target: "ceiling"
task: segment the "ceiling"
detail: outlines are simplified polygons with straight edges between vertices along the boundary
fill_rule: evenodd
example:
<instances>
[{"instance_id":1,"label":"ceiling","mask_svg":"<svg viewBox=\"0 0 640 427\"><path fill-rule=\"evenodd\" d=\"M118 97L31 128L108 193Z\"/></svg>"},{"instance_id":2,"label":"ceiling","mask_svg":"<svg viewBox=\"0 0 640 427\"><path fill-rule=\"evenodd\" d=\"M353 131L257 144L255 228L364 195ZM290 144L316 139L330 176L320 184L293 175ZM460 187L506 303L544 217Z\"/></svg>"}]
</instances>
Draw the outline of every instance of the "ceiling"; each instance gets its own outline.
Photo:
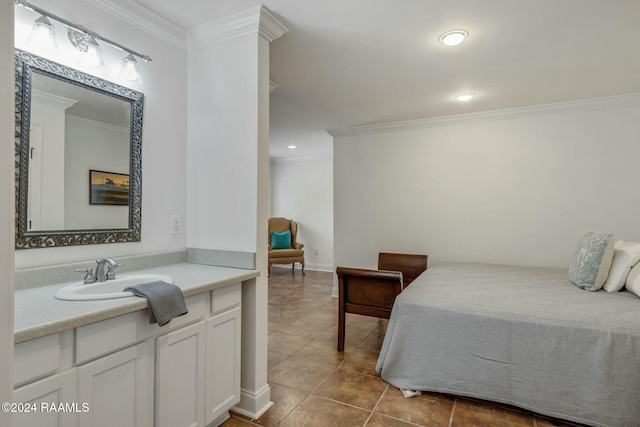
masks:
<instances>
[{"instance_id":1,"label":"ceiling","mask_svg":"<svg viewBox=\"0 0 640 427\"><path fill-rule=\"evenodd\" d=\"M426 118L640 92L640 55L638 51L640 36L640 1L636 0L354 0L262 0L117 0L141 4L185 30L261 4L267 7L289 28L289 32L273 42L271 48L271 80L279 85L271 94L271 157L330 156L332 139L324 130L405 120ZM448 48L436 41L441 33L456 28L466 29L470 35L464 44ZM472 90L478 96L467 104L455 101L454 94ZM296 150L287 150L289 144L298 145Z\"/></svg>"}]
</instances>

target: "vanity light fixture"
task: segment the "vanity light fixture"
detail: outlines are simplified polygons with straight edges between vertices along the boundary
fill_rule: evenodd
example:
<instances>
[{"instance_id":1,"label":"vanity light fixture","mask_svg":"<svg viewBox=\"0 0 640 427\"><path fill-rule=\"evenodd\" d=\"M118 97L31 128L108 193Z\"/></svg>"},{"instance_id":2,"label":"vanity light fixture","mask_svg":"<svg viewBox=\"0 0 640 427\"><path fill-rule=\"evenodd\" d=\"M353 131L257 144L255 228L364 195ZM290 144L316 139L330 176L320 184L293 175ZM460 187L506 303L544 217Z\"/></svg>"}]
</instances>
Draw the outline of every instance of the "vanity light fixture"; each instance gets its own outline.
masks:
<instances>
[{"instance_id":1,"label":"vanity light fixture","mask_svg":"<svg viewBox=\"0 0 640 427\"><path fill-rule=\"evenodd\" d=\"M31 47L39 51L53 51L57 52L59 50L56 41L55 28L51 22L46 16L43 15L36 19L33 25L31 33L26 42L27 46Z\"/></svg>"},{"instance_id":2,"label":"vanity light fixture","mask_svg":"<svg viewBox=\"0 0 640 427\"><path fill-rule=\"evenodd\" d=\"M79 64L86 68L94 68L103 66L101 47L98 42L109 45L127 53L126 62L129 57L134 61L130 68L136 70L138 79L122 79L131 83L140 82L139 70L137 66L136 56L148 63L153 60L147 55L139 53L111 40L104 37L80 25L71 22L47 11L24 0L14 0L15 5L34 11L42 16L36 20L31 35L27 41L27 45L32 45L35 47L36 40L40 38L39 34L47 35L57 50L57 45L55 42L55 29L50 20L53 20L68 27L68 36L71 43L74 47L82 52ZM38 34L37 39L33 37ZM130 58L127 62L131 62Z\"/></svg>"},{"instance_id":3,"label":"vanity light fixture","mask_svg":"<svg viewBox=\"0 0 640 427\"><path fill-rule=\"evenodd\" d=\"M142 82L137 61L133 55L129 53L123 60L122 65L118 74L118 79L124 82L135 83L140 83Z\"/></svg>"},{"instance_id":4,"label":"vanity light fixture","mask_svg":"<svg viewBox=\"0 0 640 427\"><path fill-rule=\"evenodd\" d=\"M95 38L92 36L75 30L69 27L68 34L69 40L74 47L81 52L78 63L81 67L91 69L98 69L104 66L101 49Z\"/></svg>"},{"instance_id":5,"label":"vanity light fixture","mask_svg":"<svg viewBox=\"0 0 640 427\"><path fill-rule=\"evenodd\" d=\"M473 99L476 95L475 93L471 92L465 92L467 93L462 93L455 96L455 99L460 102L467 102Z\"/></svg>"},{"instance_id":6,"label":"vanity light fixture","mask_svg":"<svg viewBox=\"0 0 640 427\"><path fill-rule=\"evenodd\" d=\"M461 44L470 34L465 30L459 29L451 30L444 33L439 36L438 41L446 46L455 46Z\"/></svg>"}]
</instances>

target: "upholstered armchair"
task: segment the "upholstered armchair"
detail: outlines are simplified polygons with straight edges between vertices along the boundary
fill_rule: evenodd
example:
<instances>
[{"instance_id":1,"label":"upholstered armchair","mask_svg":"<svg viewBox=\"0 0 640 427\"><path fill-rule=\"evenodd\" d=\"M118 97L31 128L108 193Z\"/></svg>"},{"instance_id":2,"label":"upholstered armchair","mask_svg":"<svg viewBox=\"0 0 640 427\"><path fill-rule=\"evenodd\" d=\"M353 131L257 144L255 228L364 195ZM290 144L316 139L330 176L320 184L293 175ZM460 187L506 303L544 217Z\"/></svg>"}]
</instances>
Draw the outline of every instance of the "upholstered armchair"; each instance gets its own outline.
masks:
<instances>
[{"instance_id":1,"label":"upholstered armchair","mask_svg":"<svg viewBox=\"0 0 640 427\"><path fill-rule=\"evenodd\" d=\"M302 264L302 273L304 276L304 265L305 267L303 244L297 241L298 224L293 220L280 217L275 218L270 218L268 222L268 229L269 233L268 240L268 273L270 276L272 264L292 264L292 274L296 261Z\"/></svg>"}]
</instances>

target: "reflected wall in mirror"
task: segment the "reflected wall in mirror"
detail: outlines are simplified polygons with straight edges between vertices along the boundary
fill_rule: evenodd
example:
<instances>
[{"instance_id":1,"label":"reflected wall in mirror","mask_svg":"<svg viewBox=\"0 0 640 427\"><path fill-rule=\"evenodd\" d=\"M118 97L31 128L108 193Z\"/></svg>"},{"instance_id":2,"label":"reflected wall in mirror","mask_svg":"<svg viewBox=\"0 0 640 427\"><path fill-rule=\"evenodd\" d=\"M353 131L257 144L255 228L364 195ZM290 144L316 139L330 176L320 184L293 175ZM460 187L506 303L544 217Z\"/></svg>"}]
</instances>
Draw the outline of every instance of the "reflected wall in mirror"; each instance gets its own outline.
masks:
<instances>
[{"instance_id":1,"label":"reflected wall in mirror","mask_svg":"<svg viewBox=\"0 0 640 427\"><path fill-rule=\"evenodd\" d=\"M107 243L140 241L141 215L141 153L143 94L16 49L16 249ZM111 204L91 204L90 170L104 171L127 177L128 194L127 203ZM121 191L126 190L104 178L105 182L95 184Z\"/></svg>"}]
</instances>

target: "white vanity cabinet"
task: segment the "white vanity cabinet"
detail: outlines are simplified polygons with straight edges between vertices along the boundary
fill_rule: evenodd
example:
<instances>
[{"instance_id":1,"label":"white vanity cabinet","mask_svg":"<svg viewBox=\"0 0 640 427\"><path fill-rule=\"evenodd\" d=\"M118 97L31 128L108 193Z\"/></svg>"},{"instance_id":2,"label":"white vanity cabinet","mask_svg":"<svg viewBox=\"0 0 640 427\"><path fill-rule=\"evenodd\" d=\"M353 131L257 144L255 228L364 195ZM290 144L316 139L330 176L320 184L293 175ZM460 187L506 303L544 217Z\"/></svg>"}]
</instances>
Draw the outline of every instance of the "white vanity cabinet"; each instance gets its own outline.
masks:
<instances>
[{"instance_id":1,"label":"white vanity cabinet","mask_svg":"<svg viewBox=\"0 0 640 427\"><path fill-rule=\"evenodd\" d=\"M240 401L241 325L241 285L238 283L213 290L211 294L211 316L203 321L158 337L156 347L156 427L180 427L217 426L229 418L228 411Z\"/></svg>"},{"instance_id":2,"label":"white vanity cabinet","mask_svg":"<svg viewBox=\"0 0 640 427\"><path fill-rule=\"evenodd\" d=\"M213 291L212 300L212 317L206 321L207 347L207 364L205 370L206 424L220 425L228 416L228 409L240 402L240 374L241 352L241 293L240 284L218 289Z\"/></svg>"},{"instance_id":3,"label":"white vanity cabinet","mask_svg":"<svg viewBox=\"0 0 640 427\"><path fill-rule=\"evenodd\" d=\"M55 413L29 413L14 416L14 426L57 426L74 427L93 426L180 427L217 426L229 417L228 411L240 401L240 362L241 283L235 283L184 298L189 311L163 327L148 323L148 311L141 310L17 344L15 348L14 379L14 403L38 402L72 404L74 410Z\"/></svg>"},{"instance_id":4,"label":"white vanity cabinet","mask_svg":"<svg viewBox=\"0 0 640 427\"><path fill-rule=\"evenodd\" d=\"M77 412L73 411L61 411L59 405L76 402L76 369L71 369L14 390L14 404L19 405L27 405L28 410L13 413L13 427L75 427Z\"/></svg>"},{"instance_id":5,"label":"white vanity cabinet","mask_svg":"<svg viewBox=\"0 0 640 427\"><path fill-rule=\"evenodd\" d=\"M77 427L101 427L124 426L153 427L153 382L154 378L153 369L153 350L147 341L139 344L98 359L77 368L77 401L88 406L89 410L78 414Z\"/></svg>"},{"instance_id":6,"label":"white vanity cabinet","mask_svg":"<svg viewBox=\"0 0 640 427\"><path fill-rule=\"evenodd\" d=\"M17 344L14 351L14 382L15 386L13 402L16 406L13 413L14 427L48 426L76 426L76 412L58 411L59 404L72 403L76 402L76 370L73 366L73 330L68 330ZM21 406L20 411L17 405Z\"/></svg>"},{"instance_id":7,"label":"white vanity cabinet","mask_svg":"<svg viewBox=\"0 0 640 427\"><path fill-rule=\"evenodd\" d=\"M201 321L193 325L179 329L157 338L156 351L156 373L157 377L156 392L156 427L204 427L204 401L205 343L205 322Z\"/></svg>"}]
</instances>

